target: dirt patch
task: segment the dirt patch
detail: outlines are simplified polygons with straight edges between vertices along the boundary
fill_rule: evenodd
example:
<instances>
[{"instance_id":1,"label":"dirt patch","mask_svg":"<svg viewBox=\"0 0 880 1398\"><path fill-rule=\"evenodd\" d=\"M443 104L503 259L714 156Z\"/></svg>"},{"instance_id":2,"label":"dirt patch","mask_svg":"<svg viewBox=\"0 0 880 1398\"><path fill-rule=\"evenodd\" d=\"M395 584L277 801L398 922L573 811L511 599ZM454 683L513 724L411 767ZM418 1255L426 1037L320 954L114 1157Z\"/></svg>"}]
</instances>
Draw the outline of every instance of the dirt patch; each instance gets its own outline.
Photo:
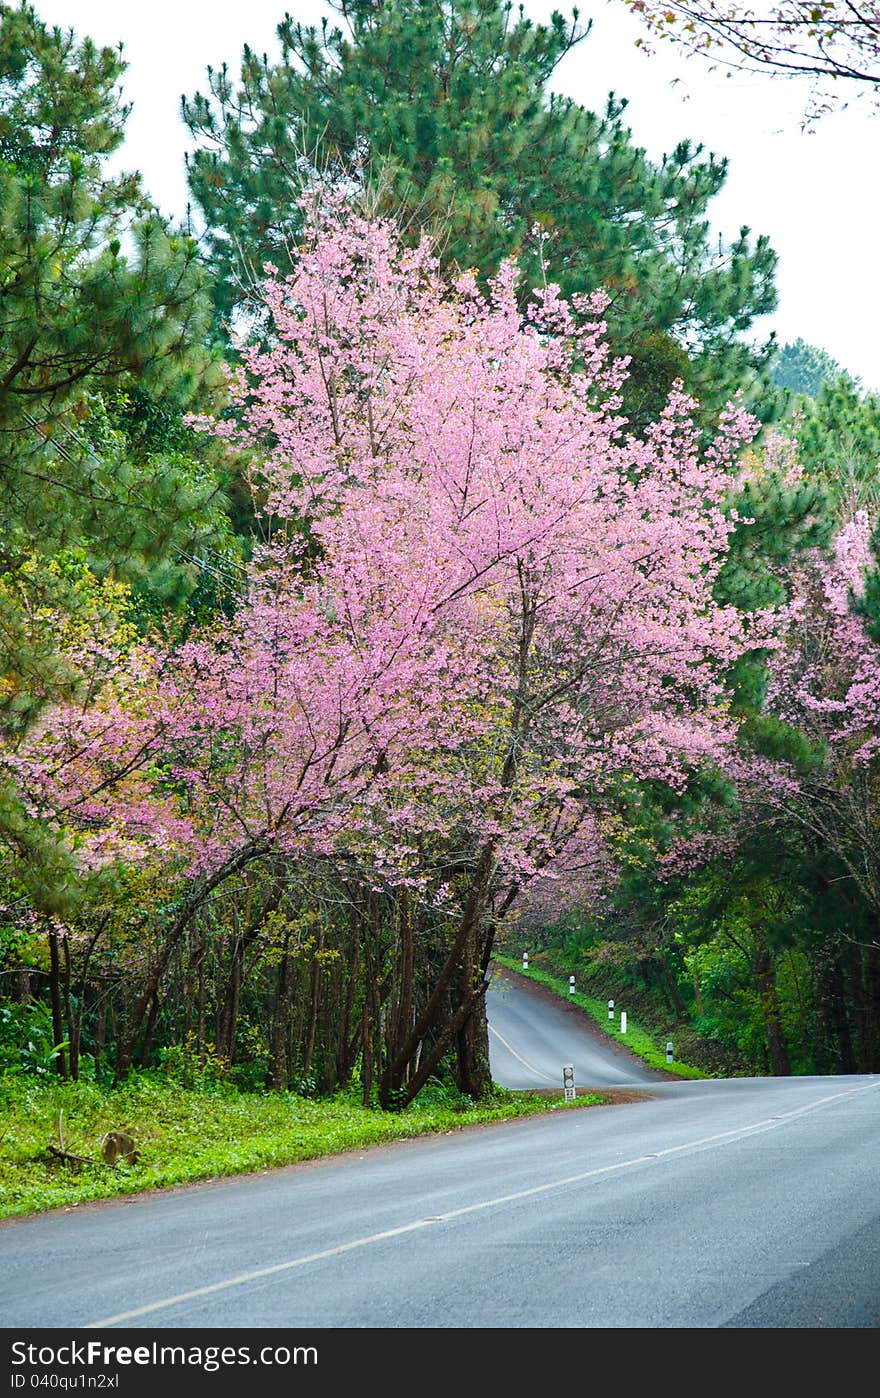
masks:
<instances>
[{"instance_id":1,"label":"dirt patch","mask_svg":"<svg viewBox=\"0 0 880 1398\"><path fill-rule=\"evenodd\" d=\"M604 1105L629 1104L649 1100L655 1100L655 1094L649 1091L636 1088L598 1086L594 1088L579 1087L576 1094L575 1102L585 1097L597 1095L602 1097ZM546 1098L562 1098L562 1090L555 1088L530 1089L528 1094Z\"/></svg>"}]
</instances>

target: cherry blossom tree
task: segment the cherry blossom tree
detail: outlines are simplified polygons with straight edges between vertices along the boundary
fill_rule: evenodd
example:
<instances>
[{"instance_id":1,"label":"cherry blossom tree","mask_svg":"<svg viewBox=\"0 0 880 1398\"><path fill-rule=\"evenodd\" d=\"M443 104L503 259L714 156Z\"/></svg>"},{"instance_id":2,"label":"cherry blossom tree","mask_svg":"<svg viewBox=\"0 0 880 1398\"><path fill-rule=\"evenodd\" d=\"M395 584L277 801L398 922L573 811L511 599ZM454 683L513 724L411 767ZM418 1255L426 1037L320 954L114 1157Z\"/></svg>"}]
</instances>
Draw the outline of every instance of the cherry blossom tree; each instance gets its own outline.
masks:
<instances>
[{"instance_id":1,"label":"cherry blossom tree","mask_svg":"<svg viewBox=\"0 0 880 1398\"><path fill-rule=\"evenodd\" d=\"M417 1009L412 979L404 976L393 1015L400 1032L386 1051L386 1088L413 1096L451 1046L457 1050L460 1085L477 1092L486 1084L485 1039L480 1013L496 918L532 879L551 877L554 862L611 801L620 772L683 785L691 769L718 754L733 732L724 700L723 673L748 640L741 616L713 602L712 587L733 522L723 508L737 451L752 429L741 412L727 413L718 440L702 451L689 400L677 392L644 442L627 435L617 396L625 366L607 362L599 297L566 304L551 285L536 294L528 314L518 310L516 268L508 263L485 295L468 274L446 289L429 245L405 249L390 224L368 223L330 203L316 212L297 274L264 287L273 333L270 345L244 350L236 385L237 415L218 430L261 460L253 481L278 532L258 560L268 633L289 635L293 616L333 631L332 707L344 756L332 762L339 826L321 804L320 851L352 839L351 805L340 793L357 787L358 838L368 874L414 890L449 916L448 951ZM297 698L313 744L321 685L311 636ZM305 826L291 815L288 754L271 808L286 811L282 839L299 852ZM416 947L401 950L401 963L417 961ZM348 674L345 701L335 686Z\"/></svg>"},{"instance_id":2,"label":"cherry blossom tree","mask_svg":"<svg viewBox=\"0 0 880 1398\"><path fill-rule=\"evenodd\" d=\"M831 560L817 560L801 573L787 616L787 639L774 658L768 710L806 734L822 758L810 776L793 790L782 781L777 786L777 802L838 853L863 898L880 919L880 846L878 842L878 775L880 771L880 651L856 605L865 592L866 574L876 566L871 547L871 523L863 509L837 532Z\"/></svg>"},{"instance_id":3,"label":"cherry blossom tree","mask_svg":"<svg viewBox=\"0 0 880 1398\"><path fill-rule=\"evenodd\" d=\"M264 283L268 333L259 345L242 345L228 417L205 426L248 454L265 536L254 555L248 594L236 616L167 655L141 647L131 662L150 678L134 695L107 698L103 734L50 779L71 784L82 819L129 840L153 826L182 862L185 889L147 974L118 1059L123 1073L176 946L207 895L255 861L281 858L289 869L333 868L365 941L361 1045L386 1106L410 1100L451 1051L460 1088L476 1095L490 1082L483 996L496 927L523 890L600 853L623 776L683 789L704 764L721 759L736 729L726 702L725 675L750 641L750 620L712 596L735 521L725 507L738 451L754 425L735 407L724 415L717 439L705 445L693 421L695 405L676 389L655 427L636 440L619 414L625 364L608 361L600 296L565 302L552 285L538 290L524 314L513 263L484 292L469 273L446 286L429 243L406 249L391 223L367 221L334 197L312 205L295 274Z\"/></svg>"}]
</instances>

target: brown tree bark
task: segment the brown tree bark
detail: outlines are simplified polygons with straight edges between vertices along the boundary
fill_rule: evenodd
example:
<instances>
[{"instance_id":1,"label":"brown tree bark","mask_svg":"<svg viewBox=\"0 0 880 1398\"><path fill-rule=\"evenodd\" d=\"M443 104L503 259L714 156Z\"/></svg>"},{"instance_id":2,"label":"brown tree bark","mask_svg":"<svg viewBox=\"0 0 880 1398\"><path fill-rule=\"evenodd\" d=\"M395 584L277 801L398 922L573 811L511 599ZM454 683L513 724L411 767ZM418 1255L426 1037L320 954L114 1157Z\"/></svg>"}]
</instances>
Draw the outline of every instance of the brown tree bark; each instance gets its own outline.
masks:
<instances>
[{"instance_id":1,"label":"brown tree bark","mask_svg":"<svg viewBox=\"0 0 880 1398\"><path fill-rule=\"evenodd\" d=\"M880 970L878 966L880 951L876 946L851 944L849 955L849 976L857 1052L857 1066L860 1073L872 1073L877 1071L878 1051L878 1010L877 997L880 984Z\"/></svg>"},{"instance_id":2,"label":"brown tree bark","mask_svg":"<svg viewBox=\"0 0 880 1398\"><path fill-rule=\"evenodd\" d=\"M131 1016L126 1033L121 1038L118 1046L114 1077L117 1083L124 1077L131 1065L138 1037L142 1026L161 984L173 953L183 935L211 892L232 875L269 852L270 846L268 838L254 841L231 857L187 897L177 917L168 930L161 951L153 962Z\"/></svg>"},{"instance_id":3,"label":"brown tree bark","mask_svg":"<svg viewBox=\"0 0 880 1398\"><path fill-rule=\"evenodd\" d=\"M142 1068L147 1066L161 1006L158 989L152 997L137 1061Z\"/></svg>"},{"instance_id":4,"label":"brown tree bark","mask_svg":"<svg viewBox=\"0 0 880 1398\"><path fill-rule=\"evenodd\" d=\"M351 1077L360 1045L360 1034L352 1031L360 952L359 921L356 910L352 907L348 922L348 956L346 964L342 1011L337 1029L336 1052L336 1079L339 1084L346 1084Z\"/></svg>"},{"instance_id":5,"label":"brown tree bark","mask_svg":"<svg viewBox=\"0 0 880 1398\"><path fill-rule=\"evenodd\" d=\"M293 960L289 951L289 933L285 933L282 949L282 954L277 973L277 986L271 1032L268 1074L270 1084L274 1090L284 1090L289 1086L290 1068L288 1053L288 1041L291 1013L291 1000L294 981Z\"/></svg>"},{"instance_id":6,"label":"brown tree bark","mask_svg":"<svg viewBox=\"0 0 880 1398\"><path fill-rule=\"evenodd\" d=\"M62 976L63 1000L68 1046L68 1073L71 1080L78 1081L79 1075L79 1049L83 986L80 987L80 1008L78 1014L74 1012L72 996L72 973L70 947L68 934L64 931L59 940L62 962Z\"/></svg>"},{"instance_id":7,"label":"brown tree bark","mask_svg":"<svg viewBox=\"0 0 880 1398\"><path fill-rule=\"evenodd\" d=\"M325 930L323 920L319 925L312 971L310 990L308 1028L304 1050L302 1071L304 1077L310 1077L316 1043L316 1036L320 1004L322 980L322 964L319 956L324 947Z\"/></svg>"},{"instance_id":8,"label":"brown tree bark","mask_svg":"<svg viewBox=\"0 0 880 1398\"><path fill-rule=\"evenodd\" d=\"M866 1031L868 1039L868 1072L875 1073L880 1071L880 945L875 941L864 948L866 964L866 984L868 1009Z\"/></svg>"},{"instance_id":9,"label":"brown tree bark","mask_svg":"<svg viewBox=\"0 0 880 1398\"><path fill-rule=\"evenodd\" d=\"M777 1076L791 1076L791 1065L783 1029L779 1002L775 967L770 949L763 944L758 947L755 967L760 1001L763 1017L772 1073Z\"/></svg>"},{"instance_id":10,"label":"brown tree bark","mask_svg":"<svg viewBox=\"0 0 880 1398\"><path fill-rule=\"evenodd\" d=\"M96 1063L100 1063L106 1047L107 1015L106 1006L107 992L102 990L99 984L96 1012L95 1035L95 1057Z\"/></svg>"},{"instance_id":11,"label":"brown tree bark","mask_svg":"<svg viewBox=\"0 0 880 1398\"><path fill-rule=\"evenodd\" d=\"M485 1007L485 988L481 963L478 950L478 939L481 928L475 922L470 929L462 957L462 1004L476 994L471 1012L464 1020L456 1036L456 1057L455 1080L460 1092L478 1100L491 1092L491 1077L488 1048L488 1029Z\"/></svg>"},{"instance_id":12,"label":"brown tree bark","mask_svg":"<svg viewBox=\"0 0 880 1398\"><path fill-rule=\"evenodd\" d=\"M456 1038L456 1082L460 1091L476 1100L483 1098L491 1091L492 1082L488 1051L488 1028L485 1003L485 986L477 986L473 1008L465 1020Z\"/></svg>"},{"instance_id":13,"label":"brown tree bark","mask_svg":"<svg viewBox=\"0 0 880 1398\"><path fill-rule=\"evenodd\" d=\"M687 1016L687 1011L676 979L669 967L665 955L661 952L657 960L663 980L673 1011L680 1018L684 1020Z\"/></svg>"},{"instance_id":14,"label":"brown tree bark","mask_svg":"<svg viewBox=\"0 0 880 1398\"><path fill-rule=\"evenodd\" d=\"M62 1079L66 1080L68 1076L67 1062L64 1048L57 1048L64 1043L64 1020L59 950L57 933L51 927L48 932L48 939L50 959L50 996L53 1030L53 1048L58 1050L55 1060L56 1070Z\"/></svg>"},{"instance_id":15,"label":"brown tree bark","mask_svg":"<svg viewBox=\"0 0 880 1398\"><path fill-rule=\"evenodd\" d=\"M224 993L217 1019L216 1048L219 1056L231 1064L234 1060L236 1035L240 996L243 972L244 937L238 932L231 938L231 949Z\"/></svg>"},{"instance_id":16,"label":"brown tree bark","mask_svg":"<svg viewBox=\"0 0 880 1398\"><path fill-rule=\"evenodd\" d=\"M397 1055L393 1065L393 1072L398 1082L402 1082L403 1071L431 1031L439 1030L444 1049L438 1056L436 1043L426 1059L422 1058L415 1078L411 1079L406 1100L413 1100L412 1081L423 1084L453 1043L467 1016L488 987L482 978L476 987L467 989L450 1021L443 1025L443 1008L450 985L461 978L463 963L471 969L464 985L473 986L473 970L476 960L476 941L483 922L494 859L494 839L484 846L478 859L456 935L429 997ZM488 1060L488 1035L486 1031L486 1056Z\"/></svg>"},{"instance_id":17,"label":"brown tree bark","mask_svg":"<svg viewBox=\"0 0 880 1398\"><path fill-rule=\"evenodd\" d=\"M487 982L483 982L459 1007L455 1014L446 1023L431 1052L420 1057L418 1068L411 1077L405 1094L404 1105L412 1101L431 1076L454 1042L457 1035L465 1021L474 1011L477 1000L483 996L488 988Z\"/></svg>"},{"instance_id":18,"label":"brown tree bark","mask_svg":"<svg viewBox=\"0 0 880 1398\"><path fill-rule=\"evenodd\" d=\"M835 955L831 965L829 981L830 1015L836 1041L840 1073L857 1073L857 1066L849 1022L845 981L842 963L839 955Z\"/></svg>"}]
</instances>

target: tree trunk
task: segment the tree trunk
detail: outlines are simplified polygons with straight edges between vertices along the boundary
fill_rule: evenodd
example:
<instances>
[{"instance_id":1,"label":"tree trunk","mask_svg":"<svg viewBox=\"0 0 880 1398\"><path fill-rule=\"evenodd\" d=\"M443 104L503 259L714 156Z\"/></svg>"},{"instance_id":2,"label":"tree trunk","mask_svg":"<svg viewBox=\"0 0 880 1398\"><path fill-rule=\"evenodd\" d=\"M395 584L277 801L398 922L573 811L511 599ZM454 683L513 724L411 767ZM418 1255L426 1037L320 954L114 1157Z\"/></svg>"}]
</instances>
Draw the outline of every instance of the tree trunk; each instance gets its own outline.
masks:
<instances>
[{"instance_id":1,"label":"tree trunk","mask_svg":"<svg viewBox=\"0 0 880 1398\"><path fill-rule=\"evenodd\" d=\"M244 939L237 933L233 938L231 955L224 996L217 1023L216 1048L219 1056L230 1064L234 1062L235 1042L243 971Z\"/></svg>"},{"instance_id":2,"label":"tree trunk","mask_svg":"<svg viewBox=\"0 0 880 1398\"><path fill-rule=\"evenodd\" d=\"M79 1056L80 1026L82 1011L82 998L84 991L84 985L80 991L80 1004L79 1013L74 1013L71 991L71 977L72 973L69 938L65 931L60 940L63 965L62 978L64 1011L65 1015L68 1045L68 1069L71 1080L78 1081L79 1071Z\"/></svg>"},{"instance_id":3,"label":"tree trunk","mask_svg":"<svg viewBox=\"0 0 880 1398\"><path fill-rule=\"evenodd\" d=\"M99 983L98 999L96 1009L95 1046L95 1058L96 1064L100 1064L106 1047L106 1030L107 1026L106 1003L107 992L102 990Z\"/></svg>"},{"instance_id":4,"label":"tree trunk","mask_svg":"<svg viewBox=\"0 0 880 1398\"><path fill-rule=\"evenodd\" d=\"M362 1047L362 1068L361 1072L362 1092L362 1101L365 1108L369 1108L372 1104L373 1071L373 1038L371 1018L371 1008L368 997L365 997L361 1035Z\"/></svg>"},{"instance_id":5,"label":"tree trunk","mask_svg":"<svg viewBox=\"0 0 880 1398\"><path fill-rule=\"evenodd\" d=\"M290 1070L288 1051L288 1039L290 1023L291 995L294 980L293 969L293 960L289 953L289 933L285 933L281 960L278 967L277 988L271 1033L268 1075L271 1086L276 1090L284 1090L289 1086Z\"/></svg>"},{"instance_id":6,"label":"tree trunk","mask_svg":"<svg viewBox=\"0 0 880 1398\"><path fill-rule=\"evenodd\" d=\"M456 1081L460 1091L477 1101L491 1092L492 1083L489 1059L488 1027L485 1002L485 993L479 993L473 1008L458 1034L456 1041Z\"/></svg>"},{"instance_id":7,"label":"tree trunk","mask_svg":"<svg viewBox=\"0 0 880 1398\"><path fill-rule=\"evenodd\" d=\"M482 984L483 990L474 1003L472 1011L465 1019L456 1037L456 1062L455 1079L460 1092L477 1100L487 1095L492 1087L489 1059L488 1030L485 1007L485 988L478 948L479 925L474 920L462 956L462 1003L466 1002Z\"/></svg>"},{"instance_id":8,"label":"tree trunk","mask_svg":"<svg viewBox=\"0 0 880 1398\"><path fill-rule=\"evenodd\" d=\"M53 1048L58 1050L55 1060L56 1069L62 1079L66 1080L68 1076L67 1063L64 1047L58 1048L64 1041L64 1017L62 1003L62 996L59 951L57 933L50 929L48 933L50 960L50 993L53 1029Z\"/></svg>"},{"instance_id":9,"label":"tree trunk","mask_svg":"<svg viewBox=\"0 0 880 1398\"><path fill-rule=\"evenodd\" d=\"M400 1046L412 1027L415 950L415 942L412 925L408 892L404 887L399 895L400 967L400 983L394 1020L395 1026L393 1040L393 1044L389 1044L389 1059L397 1057Z\"/></svg>"},{"instance_id":10,"label":"tree trunk","mask_svg":"<svg viewBox=\"0 0 880 1398\"><path fill-rule=\"evenodd\" d=\"M756 964L756 974L772 1075L781 1076L791 1075L791 1065L783 1030L777 988L775 968L770 949L762 944L758 949Z\"/></svg>"},{"instance_id":11,"label":"tree trunk","mask_svg":"<svg viewBox=\"0 0 880 1398\"><path fill-rule=\"evenodd\" d=\"M856 1038L858 1072L871 1074L877 1070L878 1052L877 1033L878 1023L877 1004L876 1000L880 978L878 970L878 948L868 945L853 944L850 949L849 963L854 1021Z\"/></svg>"},{"instance_id":12,"label":"tree trunk","mask_svg":"<svg viewBox=\"0 0 880 1398\"><path fill-rule=\"evenodd\" d=\"M692 972L692 982L695 1000L695 1006L698 1016L702 1018L705 1014L705 1007L702 995L702 991L698 972L695 965Z\"/></svg>"},{"instance_id":13,"label":"tree trunk","mask_svg":"<svg viewBox=\"0 0 880 1398\"><path fill-rule=\"evenodd\" d=\"M315 958L313 963L310 992L308 1029L303 1059L303 1076L308 1077L311 1071L316 1042L316 1036L321 995L322 967L318 954L323 948L324 929L321 923L318 935Z\"/></svg>"},{"instance_id":14,"label":"tree trunk","mask_svg":"<svg viewBox=\"0 0 880 1398\"><path fill-rule=\"evenodd\" d=\"M111 915L107 913L98 923L86 946L82 959L77 980L76 998L77 1002L76 1011L69 1022L69 1035L71 1043L71 1077L78 1079L79 1062L82 1040L82 1033L89 982L89 968L93 954L103 934ZM64 950L65 958L65 973L67 988L68 1002L70 1006L71 959L67 938L65 934Z\"/></svg>"},{"instance_id":15,"label":"tree trunk","mask_svg":"<svg viewBox=\"0 0 880 1398\"><path fill-rule=\"evenodd\" d=\"M197 971L196 1030L196 1049L201 1059L205 1049L206 1023L207 990L206 983L207 937L199 923L201 933L201 938Z\"/></svg>"},{"instance_id":16,"label":"tree trunk","mask_svg":"<svg viewBox=\"0 0 880 1398\"><path fill-rule=\"evenodd\" d=\"M443 1053L451 1047L469 1012L476 1005L476 995L484 995L487 985L477 970L477 940L484 917L494 859L494 840L490 840L481 851L455 938L426 1003L397 1055L393 1069L399 1075L440 1021L449 986L457 980L461 986L463 966L470 969L463 982L465 993L450 1023L440 1026L440 1041L445 1045ZM426 1061L421 1059L415 1080L421 1086L440 1061L435 1044ZM414 1096L411 1078L407 1101ZM431 1065L426 1073L426 1063Z\"/></svg>"},{"instance_id":17,"label":"tree trunk","mask_svg":"<svg viewBox=\"0 0 880 1398\"><path fill-rule=\"evenodd\" d=\"M865 947L867 1004L868 1008L866 1032L868 1037L868 1072L873 1073L880 1071L880 945L873 943Z\"/></svg>"},{"instance_id":18,"label":"tree trunk","mask_svg":"<svg viewBox=\"0 0 880 1398\"><path fill-rule=\"evenodd\" d=\"M342 1085L347 1084L352 1074L360 1041L360 1034L352 1034L352 1028L360 951L359 942L359 921L354 907L349 915L349 943L342 1011L337 1031L336 1068L337 1082Z\"/></svg>"},{"instance_id":19,"label":"tree trunk","mask_svg":"<svg viewBox=\"0 0 880 1398\"><path fill-rule=\"evenodd\" d=\"M395 1095L400 1093L409 1075L412 1057L402 1052L411 1031L413 1020L414 958L414 939L410 916L408 890L401 889L397 901L398 953L393 967L392 993L388 1016L388 1028L385 1049L385 1058L380 1086L380 1096L383 1106L395 1105Z\"/></svg>"},{"instance_id":20,"label":"tree trunk","mask_svg":"<svg viewBox=\"0 0 880 1398\"><path fill-rule=\"evenodd\" d=\"M139 1066L143 1068L148 1065L150 1051L157 1024L160 1007L158 991L153 996L151 1002L138 1057Z\"/></svg>"},{"instance_id":21,"label":"tree trunk","mask_svg":"<svg viewBox=\"0 0 880 1398\"><path fill-rule=\"evenodd\" d=\"M839 955L836 955L832 962L829 987L831 1016L837 1044L837 1052L839 1060L839 1071L846 1074L853 1074L857 1072L857 1064L850 1031L843 969Z\"/></svg>"},{"instance_id":22,"label":"tree trunk","mask_svg":"<svg viewBox=\"0 0 880 1398\"><path fill-rule=\"evenodd\" d=\"M662 952L658 959L658 963L673 1011L679 1019L687 1019L687 1011L676 979L669 967L665 956Z\"/></svg>"},{"instance_id":23,"label":"tree trunk","mask_svg":"<svg viewBox=\"0 0 880 1398\"><path fill-rule=\"evenodd\" d=\"M175 948L208 896L228 878L267 853L270 847L267 839L260 839L253 842L232 856L186 899L178 916L169 929L161 951L154 961L133 1012L126 1034L121 1039L118 1047L114 1078L117 1083L125 1076L131 1064L138 1035L158 991Z\"/></svg>"},{"instance_id":24,"label":"tree trunk","mask_svg":"<svg viewBox=\"0 0 880 1398\"><path fill-rule=\"evenodd\" d=\"M450 1049L467 1017L473 1013L477 999L483 996L488 988L487 982L482 982L446 1023L441 1033L430 1052L419 1059L419 1066L409 1080L403 1106L412 1101L434 1072L442 1059Z\"/></svg>"}]
</instances>

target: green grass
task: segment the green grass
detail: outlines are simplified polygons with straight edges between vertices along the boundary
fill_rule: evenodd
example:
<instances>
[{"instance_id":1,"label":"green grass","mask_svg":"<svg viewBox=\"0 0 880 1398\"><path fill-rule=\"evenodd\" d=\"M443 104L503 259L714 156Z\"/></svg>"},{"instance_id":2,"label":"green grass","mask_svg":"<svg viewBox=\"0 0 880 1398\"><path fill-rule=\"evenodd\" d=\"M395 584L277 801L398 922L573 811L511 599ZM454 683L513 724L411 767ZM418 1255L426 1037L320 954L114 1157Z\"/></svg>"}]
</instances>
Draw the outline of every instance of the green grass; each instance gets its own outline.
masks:
<instances>
[{"instance_id":1,"label":"green grass","mask_svg":"<svg viewBox=\"0 0 880 1398\"><path fill-rule=\"evenodd\" d=\"M257 1171L426 1134L457 1130L470 1125L603 1103L600 1094L581 1097L571 1104L529 1094L499 1090L485 1103L438 1101L431 1088L406 1110L395 1114L364 1108L352 1093L314 1101L291 1093L244 1093L222 1086L214 1090L186 1089L155 1074L139 1074L115 1090L87 1082L75 1083L20 1077L0 1081L0 1217L27 1214L153 1188ZM109 1168L100 1158L101 1139L108 1130L123 1130L135 1138L138 1162ZM56 1160L46 1151L47 1142L57 1146L60 1113L65 1149L77 1155L96 1157L97 1163L75 1166Z\"/></svg>"},{"instance_id":2,"label":"green grass","mask_svg":"<svg viewBox=\"0 0 880 1398\"><path fill-rule=\"evenodd\" d=\"M551 990L586 1013L613 1039L624 1045L651 1067L668 1071L681 1078L702 1079L709 1075L692 1065L674 1060L667 1064L665 1042L662 1047L627 1014L627 1031L625 1035L620 1032L620 1020L617 1008L613 1020L609 1022L607 1002L592 998L577 991L571 996L568 982L538 968L522 969L521 961L496 953L492 956L495 962Z\"/></svg>"}]
</instances>

